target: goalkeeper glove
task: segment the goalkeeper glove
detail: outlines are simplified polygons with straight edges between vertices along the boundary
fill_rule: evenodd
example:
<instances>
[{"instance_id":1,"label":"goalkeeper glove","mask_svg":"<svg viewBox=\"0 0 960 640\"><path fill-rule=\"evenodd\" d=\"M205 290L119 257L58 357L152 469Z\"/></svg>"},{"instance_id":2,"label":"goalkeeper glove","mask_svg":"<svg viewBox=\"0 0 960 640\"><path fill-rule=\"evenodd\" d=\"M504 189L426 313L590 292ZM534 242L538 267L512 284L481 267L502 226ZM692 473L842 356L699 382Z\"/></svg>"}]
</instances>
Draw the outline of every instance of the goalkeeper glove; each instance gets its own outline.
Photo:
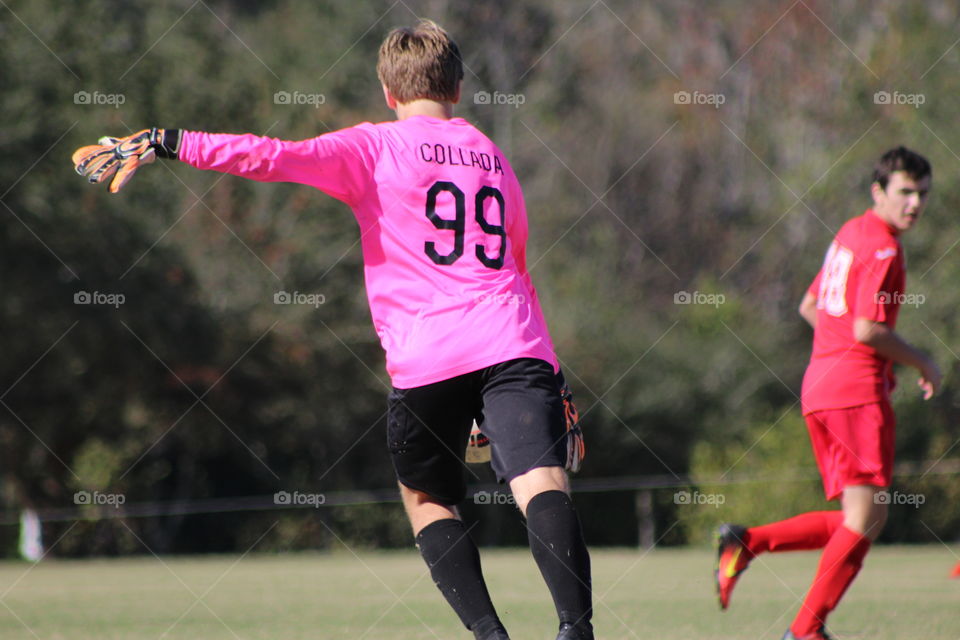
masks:
<instances>
[{"instance_id":1,"label":"goalkeeper glove","mask_svg":"<svg viewBox=\"0 0 960 640\"><path fill-rule=\"evenodd\" d=\"M123 138L103 137L99 140L97 145L84 146L74 152L72 158L77 174L87 176L90 183L101 183L113 177L108 190L112 193L116 193L129 181L140 166L154 161L157 156L164 158L178 158L180 130L152 128L144 130Z\"/></svg>"},{"instance_id":2,"label":"goalkeeper glove","mask_svg":"<svg viewBox=\"0 0 960 640\"><path fill-rule=\"evenodd\" d=\"M573 474L579 471L582 461L586 454L586 447L582 429L580 425L578 412L574 404L572 393L560 373L557 378L560 386L566 425L567 447L567 456L565 468Z\"/></svg>"}]
</instances>

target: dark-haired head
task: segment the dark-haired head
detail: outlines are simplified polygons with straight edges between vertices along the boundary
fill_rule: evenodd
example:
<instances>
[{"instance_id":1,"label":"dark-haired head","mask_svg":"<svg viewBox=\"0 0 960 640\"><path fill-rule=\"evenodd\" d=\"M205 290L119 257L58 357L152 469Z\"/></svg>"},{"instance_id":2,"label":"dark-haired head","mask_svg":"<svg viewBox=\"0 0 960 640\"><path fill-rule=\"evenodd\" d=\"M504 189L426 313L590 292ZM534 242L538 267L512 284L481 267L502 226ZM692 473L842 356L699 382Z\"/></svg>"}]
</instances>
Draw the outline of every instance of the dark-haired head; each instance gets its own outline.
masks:
<instances>
[{"instance_id":1,"label":"dark-haired head","mask_svg":"<svg viewBox=\"0 0 960 640\"><path fill-rule=\"evenodd\" d=\"M918 181L925 177L932 176L932 169L928 160L921 155L903 146L899 146L884 153L874 167L873 181L879 184L881 189L885 190L891 176L894 172L901 171L914 180Z\"/></svg>"}]
</instances>

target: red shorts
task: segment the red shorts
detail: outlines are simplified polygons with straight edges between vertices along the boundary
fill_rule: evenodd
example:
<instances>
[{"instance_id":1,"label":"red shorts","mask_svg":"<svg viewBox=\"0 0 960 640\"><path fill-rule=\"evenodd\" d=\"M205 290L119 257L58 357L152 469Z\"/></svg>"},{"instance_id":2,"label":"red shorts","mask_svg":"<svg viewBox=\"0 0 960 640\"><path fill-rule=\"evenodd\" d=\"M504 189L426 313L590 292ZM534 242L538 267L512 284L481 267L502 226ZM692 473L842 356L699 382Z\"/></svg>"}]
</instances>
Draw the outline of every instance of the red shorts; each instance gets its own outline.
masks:
<instances>
[{"instance_id":1,"label":"red shorts","mask_svg":"<svg viewBox=\"0 0 960 640\"><path fill-rule=\"evenodd\" d=\"M821 475L827 500L831 500L840 496L845 486L871 485L881 487L889 487L892 481L895 435L895 417L888 400L849 408L813 412L805 416L813 450Z\"/></svg>"}]
</instances>

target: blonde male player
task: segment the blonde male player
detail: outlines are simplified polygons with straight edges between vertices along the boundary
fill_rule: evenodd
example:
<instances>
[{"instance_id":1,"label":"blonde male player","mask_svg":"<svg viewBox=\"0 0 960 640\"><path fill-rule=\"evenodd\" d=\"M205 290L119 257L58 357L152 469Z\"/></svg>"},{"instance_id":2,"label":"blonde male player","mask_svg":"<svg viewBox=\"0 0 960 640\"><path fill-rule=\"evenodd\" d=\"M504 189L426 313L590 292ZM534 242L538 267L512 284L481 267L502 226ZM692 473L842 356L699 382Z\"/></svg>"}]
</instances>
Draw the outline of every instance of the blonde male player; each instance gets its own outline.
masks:
<instances>
[{"instance_id":1,"label":"blonde male player","mask_svg":"<svg viewBox=\"0 0 960 640\"><path fill-rule=\"evenodd\" d=\"M255 136L152 129L78 150L73 157L78 172L97 183L113 177L109 191L118 192L140 165L159 157L176 158L197 168L220 171L255 180L294 182L309 185L350 205L360 225L367 293L374 325L384 350L393 388L388 401L388 442L402 497L419 548L438 587L466 627L479 639L508 639L487 592L476 547L459 518L456 506L466 495L463 455L473 420L482 417L484 433L491 441L493 470L509 484L528 527L530 548L552 595L559 618L559 640L592 640L590 563L578 516L570 499L565 464L576 468L581 447L566 434L564 408L557 380L558 365L536 293L525 267L527 222L523 193L510 165L498 147L467 121L452 116L453 105L459 101L463 74L459 48L437 24L428 21L392 31L381 45L377 70L386 103L396 113L397 121L359 125L296 143Z\"/></svg>"},{"instance_id":2,"label":"blonde male player","mask_svg":"<svg viewBox=\"0 0 960 640\"><path fill-rule=\"evenodd\" d=\"M893 363L914 367L920 374L918 384L928 400L940 386L941 374L935 363L894 331L905 286L905 261L899 235L913 228L925 209L933 172L927 159L901 146L884 153L876 165L871 190L874 207L844 225L831 243L822 267L802 301L798 312L814 329L813 351L803 382L801 403L828 501L840 498L842 510L805 513L780 522L754 527L725 524L718 530L717 586L721 607L726 610L734 585L751 560L760 553L823 548L818 571L796 618L783 636L784 640L827 640L826 619L858 573L871 544L885 525L888 507L881 493L890 486L893 466L895 418L888 398L894 384Z\"/></svg>"}]
</instances>

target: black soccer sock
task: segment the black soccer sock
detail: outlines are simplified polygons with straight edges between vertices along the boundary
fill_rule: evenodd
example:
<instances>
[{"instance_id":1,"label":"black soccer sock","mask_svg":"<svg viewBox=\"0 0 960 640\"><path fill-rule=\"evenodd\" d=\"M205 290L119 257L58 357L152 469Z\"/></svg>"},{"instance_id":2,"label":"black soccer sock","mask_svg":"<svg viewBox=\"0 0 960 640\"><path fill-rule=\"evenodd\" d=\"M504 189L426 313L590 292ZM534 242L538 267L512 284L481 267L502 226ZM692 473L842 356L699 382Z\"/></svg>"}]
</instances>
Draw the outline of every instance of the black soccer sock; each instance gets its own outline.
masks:
<instances>
[{"instance_id":1,"label":"black soccer sock","mask_svg":"<svg viewBox=\"0 0 960 640\"><path fill-rule=\"evenodd\" d=\"M526 513L529 543L534 558L552 595L560 621L589 628L592 615L592 596L590 562L589 553L585 544L578 515L569 496L561 491L554 490L537 494L528 504Z\"/></svg>"},{"instance_id":2,"label":"black soccer sock","mask_svg":"<svg viewBox=\"0 0 960 640\"><path fill-rule=\"evenodd\" d=\"M482 575L479 552L462 522L455 519L440 519L423 528L416 537L416 542L422 556L430 569L431 575L436 585L467 628L473 631L477 639L496 637L495 632L503 630L502 638L506 634L494 608Z\"/></svg>"}]
</instances>

